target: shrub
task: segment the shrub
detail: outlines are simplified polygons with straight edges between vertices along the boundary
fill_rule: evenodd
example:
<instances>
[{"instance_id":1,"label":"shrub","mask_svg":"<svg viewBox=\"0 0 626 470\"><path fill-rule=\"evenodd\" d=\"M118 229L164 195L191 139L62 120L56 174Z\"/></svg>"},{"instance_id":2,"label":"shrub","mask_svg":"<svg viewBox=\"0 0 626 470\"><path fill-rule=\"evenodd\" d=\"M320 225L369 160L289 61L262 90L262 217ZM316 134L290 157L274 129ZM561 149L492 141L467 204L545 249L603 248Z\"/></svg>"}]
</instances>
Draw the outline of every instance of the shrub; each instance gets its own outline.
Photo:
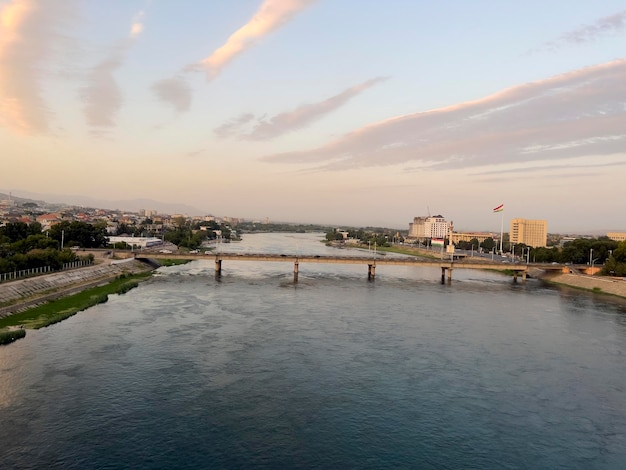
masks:
<instances>
[{"instance_id":1,"label":"shrub","mask_svg":"<svg viewBox=\"0 0 626 470\"><path fill-rule=\"evenodd\" d=\"M0 345L8 344L17 340L25 337L26 333L25 329L15 329L17 330L0 331Z\"/></svg>"}]
</instances>

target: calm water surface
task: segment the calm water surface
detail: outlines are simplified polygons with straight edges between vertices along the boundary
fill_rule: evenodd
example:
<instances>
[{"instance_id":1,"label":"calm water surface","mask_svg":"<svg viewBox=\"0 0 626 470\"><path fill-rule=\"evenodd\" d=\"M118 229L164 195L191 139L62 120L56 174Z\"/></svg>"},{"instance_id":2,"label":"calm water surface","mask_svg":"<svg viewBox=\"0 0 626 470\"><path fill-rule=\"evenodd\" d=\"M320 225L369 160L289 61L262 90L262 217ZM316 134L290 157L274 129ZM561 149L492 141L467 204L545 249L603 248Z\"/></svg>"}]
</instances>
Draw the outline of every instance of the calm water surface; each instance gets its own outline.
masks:
<instances>
[{"instance_id":1,"label":"calm water surface","mask_svg":"<svg viewBox=\"0 0 626 470\"><path fill-rule=\"evenodd\" d=\"M626 468L626 308L622 302L575 291L548 288L533 280L524 286L496 273L455 270L452 285L439 285L439 269L378 266L376 282L367 282L367 266L300 264L300 282L294 287L291 263L224 262L222 280L215 280L212 260L162 269L140 287L46 329L28 332L27 338L0 349L0 467L11 469L60 468L66 469L211 468L581 468ZM243 242L220 246L220 250L320 254L336 252L320 243L320 234L247 234Z\"/></svg>"}]
</instances>

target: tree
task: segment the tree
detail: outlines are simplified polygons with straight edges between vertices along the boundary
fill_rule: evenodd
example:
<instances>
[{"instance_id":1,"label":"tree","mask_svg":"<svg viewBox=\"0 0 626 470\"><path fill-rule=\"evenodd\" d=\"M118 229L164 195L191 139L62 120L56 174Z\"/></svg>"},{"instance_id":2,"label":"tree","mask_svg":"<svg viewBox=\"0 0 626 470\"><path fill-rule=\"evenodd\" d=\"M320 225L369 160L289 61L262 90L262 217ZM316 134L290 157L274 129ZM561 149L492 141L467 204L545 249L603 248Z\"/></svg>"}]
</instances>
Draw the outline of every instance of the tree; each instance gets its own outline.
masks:
<instances>
[{"instance_id":1,"label":"tree","mask_svg":"<svg viewBox=\"0 0 626 470\"><path fill-rule=\"evenodd\" d=\"M486 251L488 252L492 251L495 248L496 244L492 237L488 237L482 242L480 246Z\"/></svg>"},{"instance_id":2,"label":"tree","mask_svg":"<svg viewBox=\"0 0 626 470\"><path fill-rule=\"evenodd\" d=\"M93 225L88 223L76 221L71 222L64 221L51 227L49 232L50 238L57 240L59 248L63 238L63 246L70 246L77 245L86 248L98 248L106 246L107 242L106 229L105 223L98 223Z\"/></svg>"}]
</instances>

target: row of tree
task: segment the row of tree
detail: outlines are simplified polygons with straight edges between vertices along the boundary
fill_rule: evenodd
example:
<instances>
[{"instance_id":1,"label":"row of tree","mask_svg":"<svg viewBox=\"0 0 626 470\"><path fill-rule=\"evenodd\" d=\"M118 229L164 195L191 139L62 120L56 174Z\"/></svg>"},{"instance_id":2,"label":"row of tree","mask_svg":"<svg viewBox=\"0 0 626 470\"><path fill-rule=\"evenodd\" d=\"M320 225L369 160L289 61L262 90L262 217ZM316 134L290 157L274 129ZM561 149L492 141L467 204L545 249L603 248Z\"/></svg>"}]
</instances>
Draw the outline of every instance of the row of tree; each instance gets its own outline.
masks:
<instances>
[{"instance_id":1,"label":"row of tree","mask_svg":"<svg viewBox=\"0 0 626 470\"><path fill-rule=\"evenodd\" d=\"M55 270L60 269L64 264L81 259L76 253L67 247L75 246L92 247L98 247L106 245L106 238L102 236L102 228L81 222L63 222L54 226L44 234L41 224L36 222L29 224L18 222L3 225L0 229L0 273L4 273L48 266Z\"/></svg>"},{"instance_id":2,"label":"row of tree","mask_svg":"<svg viewBox=\"0 0 626 470\"><path fill-rule=\"evenodd\" d=\"M151 237L158 236L180 247L185 247L191 249L197 249L207 240L215 240L218 236L223 240L230 241L232 232L229 226L213 221L193 221L180 217L174 220L173 226L166 229L161 233L157 233L153 228L151 219L148 218L136 225L118 224L116 235L144 236Z\"/></svg>"}]
</instances>

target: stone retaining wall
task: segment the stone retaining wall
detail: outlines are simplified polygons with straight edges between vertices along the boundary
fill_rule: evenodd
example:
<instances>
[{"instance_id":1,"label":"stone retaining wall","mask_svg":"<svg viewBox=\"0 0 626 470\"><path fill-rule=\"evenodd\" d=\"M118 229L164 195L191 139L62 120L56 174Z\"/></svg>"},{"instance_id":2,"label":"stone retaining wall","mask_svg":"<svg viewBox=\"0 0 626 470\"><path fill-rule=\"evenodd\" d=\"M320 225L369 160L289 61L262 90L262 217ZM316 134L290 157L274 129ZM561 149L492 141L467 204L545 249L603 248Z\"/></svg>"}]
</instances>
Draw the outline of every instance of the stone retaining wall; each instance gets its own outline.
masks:
<instances>
[{"instance_id":1,"label":"stone retaining wall","mask_svg":"<svg viewBox=\"0 0 626 470\"><path fill-rule=\"evenodd\" d=\"M139 261L129 259L128 262L113 264L103 264L24 279L0 284L0 317L8 316L52 299L75 293L79 291L111 280L122 274L132 274L146 271L152 268Z\"/></svg>"},{"instance_id":2,"label":"stone retaining wall","mask_svg":"<svg viewBox=\"0 0 626 470\"><path fill-rule=\"evenodd\" d=\"M602 292L626 298L626 281L622 278L609 277L599 276L600 277L593 276L570 274L550 274L541 278L546 281L592 291L598 289Z\"/></svg>"}]
</instances>

